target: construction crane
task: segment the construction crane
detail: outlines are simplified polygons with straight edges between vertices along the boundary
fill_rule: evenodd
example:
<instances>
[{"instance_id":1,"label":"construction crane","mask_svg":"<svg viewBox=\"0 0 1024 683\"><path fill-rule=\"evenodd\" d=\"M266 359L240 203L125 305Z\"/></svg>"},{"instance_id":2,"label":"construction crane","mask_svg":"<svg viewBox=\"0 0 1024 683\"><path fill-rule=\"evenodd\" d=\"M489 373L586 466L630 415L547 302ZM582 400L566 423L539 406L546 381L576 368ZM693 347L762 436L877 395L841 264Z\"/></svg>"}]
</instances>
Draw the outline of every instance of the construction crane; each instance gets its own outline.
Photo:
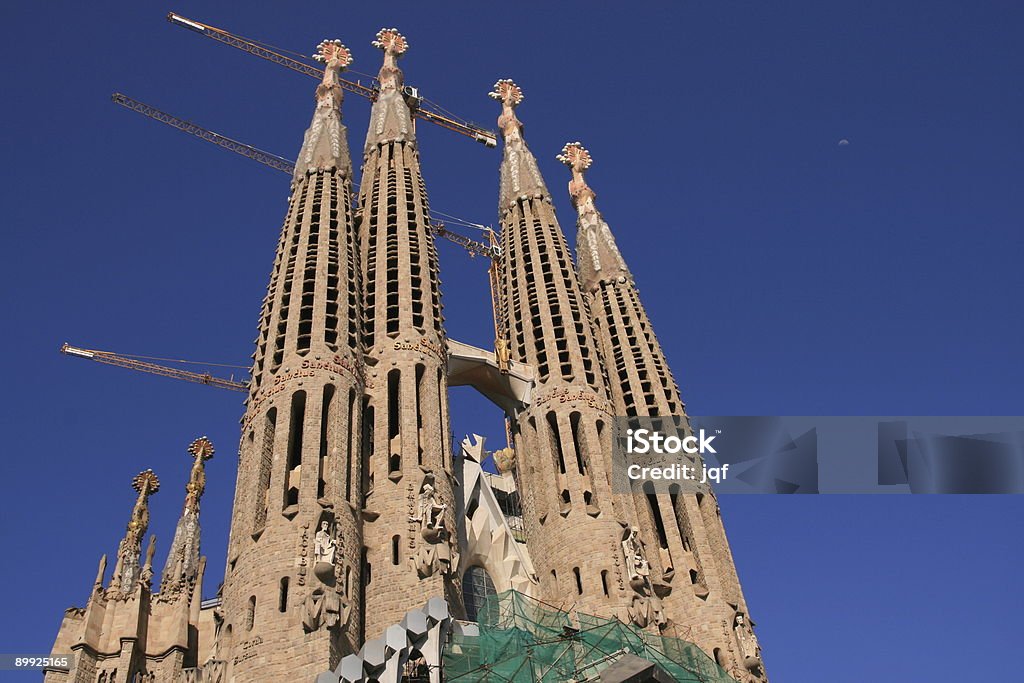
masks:
<instances>
[{"instance_id":1,"label":"construction crane","mask_svg":"<svg viewBox=\"0 0 1024 683\"><path fill-rule=\"evenodd\" d=\"M290 174L294 172L294 163L286 159L241 142L226 137L191 122L184 120L120 93L115 92L111 96L112 101L116 104L173 127L184 132L261 163L277 170Z\"/></svg>"},{"instance_id":2,"label":"construction crane","mask_svg":"<svg viewBox=\"0 0 1024 683\"><path fill-rule=\"evenodd\" d=\"M185 28L235 48L319 80L323 78L323 68L306 63L251 40L172 12L166 16L171 24ZM445 112L439 111L439 107L430 103L420 96L417 88L406 86L402 92L409 104L413 116L448 129L477 141L490 148L497 147L497 138L494 132ZM339 83L342 88L348 91L374 101L379 91L355 81L339 78ZM424 108L432 105L433 109Z\"/></svg>"},{"instance_id":3,"label":"construction crane","mask_svg":"<svg viewBox=\"0 0 1024 683\"><path fill-rule=\"evenodd\" d=\"M218 388L241 392L246 392L249 384L230 379L214 376L208 373L197 373L178 368L170 367L140 359L147 357L130 356L107 351L79 348L65 342L60 348L60 352L66 355L91 360L105 364L196 383ZM170 359L149 359L186 363L190 361L177 361Z\"/></svg>"}]
</instances>

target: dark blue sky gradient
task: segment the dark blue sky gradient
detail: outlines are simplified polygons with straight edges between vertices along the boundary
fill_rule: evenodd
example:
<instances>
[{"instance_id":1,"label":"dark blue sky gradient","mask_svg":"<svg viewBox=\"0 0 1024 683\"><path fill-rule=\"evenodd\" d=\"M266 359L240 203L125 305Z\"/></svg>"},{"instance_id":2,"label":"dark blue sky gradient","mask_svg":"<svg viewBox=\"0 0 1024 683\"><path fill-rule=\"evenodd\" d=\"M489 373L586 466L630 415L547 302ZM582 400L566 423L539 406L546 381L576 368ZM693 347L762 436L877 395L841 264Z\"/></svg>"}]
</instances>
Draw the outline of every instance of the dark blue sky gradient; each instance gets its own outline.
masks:
<instances>
[{"instance_id":1,"label":"dark blue sky gradient","mask_svg":"<svg viewBox=\"0 0 1024 683\"><path fill-rule=\"evenodd\" d=\"M289 190L287 177L111 105L115 89L282 156L294 157L313 109L314 81L166 24L167 9L308 55L323 37L339 37L355 51L355 70L375 74L381 57L368 43L381 26L398 26L410 39L406 81L451 110L492 127L499 108L485 96L496 78L513 77L527 93L519 112L572 242L575 218L565 190L569 172L553 159L565 141L581 140L596 158L589 180L622 247L692 414L982 415L1022 414L1022 176L1024 4L1013 1L584 3L363 3L216 3L7 3L1 8L5 243L2 251L5 383L0 421L4 438L0 652L48 652L65 607L85 604L100 553L115 553L133 502L130 477L151 466L164 482L152 505L161 568L182 501L189 441L207 433L218 447L203 503L204 551L210 558L204 594L213 595L222 576L234 477L240 395L63 358L59 343L151 355L246 364ZM1019 497L722 497L723 515L772 679L778 683L1009 680L1020 641L1023 498ZM499 152L420 123L423 168L433 208L479 222L495 223ZM484 263L440 244L449 336L488 347L491 327ZM501 446L499 412L462 389L452 391L455 434L479 431ZM357 161L367 126L368 104L349 94L344 111Z\"/></svg>"}]
</instances>

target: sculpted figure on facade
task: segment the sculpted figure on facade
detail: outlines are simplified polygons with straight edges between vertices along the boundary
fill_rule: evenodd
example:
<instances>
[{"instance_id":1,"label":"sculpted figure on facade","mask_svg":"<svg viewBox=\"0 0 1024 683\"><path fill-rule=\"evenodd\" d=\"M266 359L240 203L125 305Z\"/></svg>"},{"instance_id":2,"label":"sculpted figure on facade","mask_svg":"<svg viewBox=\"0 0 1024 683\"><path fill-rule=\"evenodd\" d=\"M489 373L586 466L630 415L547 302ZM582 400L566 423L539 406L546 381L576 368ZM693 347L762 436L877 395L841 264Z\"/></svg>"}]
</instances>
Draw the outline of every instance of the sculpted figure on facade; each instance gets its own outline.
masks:
<instances>
[{"instance_id":1,"label":"sculpted figure on facade","mask_svg":"<svg viewBox=\"0 0 1024 683\"><path fill-rule=\"evenodd\" d=\"M650 578L650 566L646 556L646 549L636 526L625 529L621 544L630 587L634 590L627 612L630 621L642 629L654 623L660 628L664 628L668 623L663 611L661 600L655 593Z\"/></svg>"},{"instance_id":2,"label":"sculpted figure on facade","mask_svg":"<svg viewBox=\"0 0 1024 683\"><path fill-rule=\"evenodd\" d=\"M760 671L762 665L760 653L760 646L752 628L752 625L743 613L737 612L734 621L734 631L739 649L740 656L744 666L748 671L756 673Z\"/></svg>"},{"instance_id":3,"label":"sculpted figure on facade","mask_svg":"<svg viewBox=\"0 0 1024 683\"><path fill-rule=\"evenodd\" d=\"M302 625L305 632L310 633L324 627L331 629L339 628L343 629L347 627L350 609L347 601L343 600L339 589L334 587L319 587L311 591L304 602L302 608Z\"/></svg>"},{"instance_id":4,"label":"sculpted figure on facade","mask_svg":"<svg viewBox=\"0 0 1024 683\"><path fill-rule=\"evenodd\" d=\"M333 567L337 548L337 542L330 532L330 524L328 520L323 520L314 538L314 555L316 564L325 563Z\"/></svg>"},{"instance_id":5,"label":"sculpted figure on facade","mask_svg":"<svg viewBox=\"0 0 1024 683\"><path fill-rule=\"evenodd\" d=\"M435 480L433 473L427 470L422 481L417 500L416 514L409 519L419 524L420 537L426 542L420 546L412 561L421 579L428 577L439 571L446 576L451 574L454 565L451 532L446 528L445 515L449 505L439 497L434 486Z\"/></svg>"},{"instance_id":6,"label":"sculpted figure on facade","mask_svg":"<svg viewBox=\"0 0 1024 683\"><path fill-rule=\"evenodd\" d=\"M313 571L320 583L311 590L302 604L301 611L303 629L307 632L313 632L325 626L330 629L346 627L350 610L348 602L343 594L343 588L337 578L336 560L338 548L338 543L330 518L322 518L319 523L319 527L314 536L313 551L314 562Z\"/></svg>"}]
</instances>

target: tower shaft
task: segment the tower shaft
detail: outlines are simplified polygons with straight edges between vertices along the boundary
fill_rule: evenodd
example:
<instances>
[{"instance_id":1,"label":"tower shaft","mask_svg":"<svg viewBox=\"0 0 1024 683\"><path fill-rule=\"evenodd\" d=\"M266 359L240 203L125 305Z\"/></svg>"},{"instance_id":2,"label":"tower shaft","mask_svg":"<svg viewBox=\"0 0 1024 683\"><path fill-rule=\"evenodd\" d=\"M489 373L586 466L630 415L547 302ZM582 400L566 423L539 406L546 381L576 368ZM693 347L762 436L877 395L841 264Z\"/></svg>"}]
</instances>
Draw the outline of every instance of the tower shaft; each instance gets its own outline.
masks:
<instances>
[{"instance_id":1,"label":"tower shaft","mask_svg":"<svg viewBox=\"0 0 1024 683\"><path fill-rule=\"evenodd\" d=\"M533 403L514 418L512 426L519 491L523 497L527 543L540 579L542 598L554 604L572 604L591 614L618 614L627 604L620 545L623 528L632 524L632 509L619 503L610 491L607 453L610 448L612 414L605 381L597 361L592 331L570 253L534 157L526 145L513 109L521 99L521 91L510 81L499 81L492 96L504 104L499 123L506 143L501 168L499 212L504 259L500 280L500 312L508 322L511 360L533 366L537 377Z\"/></svg>"},{"instance_id":2,"label":"tower shaft","mask_svg":"<svg viewBox=\"0 0 1024 683\"><path fill-rule=\"evenodd\" d=\"M281 680L315 676L326 661L334 663L361 644L361 605L355 597L361 584L360 423L364 379L358 326L360 262L352 210L351 167L345 129L340 120L341 91L335 75L351 60L341 42L323 42L318 55L327 65L323 82L317 90L317 107L298 158L289 205L260 319L251 386L243 426L223 596L224 626L221 646L235 680ZM267 647L276 648L272 657L264 653Z\"/></svg>"},{"instance_id":3,"label":"tower shaft","mask_svg":"<svg viewBox=\"0 0 1024 683\"><path fill-rule=\"evenodd\" d=\"M456 590L455 511L451 465L446 366L447 346L443 324L437 254L429 228L429 208L410 111L401 93L402 75L396 60L406 49L405 39L393 29L380 31L375 45L384 51L384 63L380 73L381 93L372 108L366 144L359 203L361 219L359 234L365 275L363 293L365 303L362 334L368 369L365 412L366 508L364 534L366 573L365 600L367 637L375 637L431 596L444 596L458 603Z\"/></svg>"}]
</instances>

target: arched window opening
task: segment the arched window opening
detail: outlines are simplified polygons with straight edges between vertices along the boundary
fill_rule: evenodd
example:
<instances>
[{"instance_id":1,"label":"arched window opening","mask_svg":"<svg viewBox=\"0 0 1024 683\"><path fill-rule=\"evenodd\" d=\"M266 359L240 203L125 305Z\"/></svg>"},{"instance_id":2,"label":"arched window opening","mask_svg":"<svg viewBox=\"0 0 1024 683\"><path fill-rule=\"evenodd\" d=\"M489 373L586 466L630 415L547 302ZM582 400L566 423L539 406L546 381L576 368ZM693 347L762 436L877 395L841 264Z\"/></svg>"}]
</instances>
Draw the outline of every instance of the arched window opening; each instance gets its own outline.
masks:
<instances>
[{"instance_id":1,"label":"arched window opening","mask_svg":"<svg viewBox=\"0 0 1024 683\"><path fill-rule=\"evenodd\" d=\"M467 617L471 621L477 621L479 612L483 607L487 598L496 594L495 586L486 570L482 567L475 565L468 568L463 577L462 585Z\"/></svg>"},{"instance_id":2,"label":"arched window opening","mask_svg":"<svg viewBox=\"0 0 1024 683\"><path fill-rule=\"evenodd\" d=\"M578 595L583 595L583 590L581 572L579 567L574 567L573 569L576 585Z\"/></svg>"},{"instance_id":3,"label":"arched window opening","mask_svg":"<svg viewBox=\"0 0 1024 683\"><path fill-rule=\"evenodd\" d=\"M391 548L392 564L396 566L399 565L399 555L400 541L401 539L399 535L396 535L392 537Z\"/></svg>"}]
</instances>

